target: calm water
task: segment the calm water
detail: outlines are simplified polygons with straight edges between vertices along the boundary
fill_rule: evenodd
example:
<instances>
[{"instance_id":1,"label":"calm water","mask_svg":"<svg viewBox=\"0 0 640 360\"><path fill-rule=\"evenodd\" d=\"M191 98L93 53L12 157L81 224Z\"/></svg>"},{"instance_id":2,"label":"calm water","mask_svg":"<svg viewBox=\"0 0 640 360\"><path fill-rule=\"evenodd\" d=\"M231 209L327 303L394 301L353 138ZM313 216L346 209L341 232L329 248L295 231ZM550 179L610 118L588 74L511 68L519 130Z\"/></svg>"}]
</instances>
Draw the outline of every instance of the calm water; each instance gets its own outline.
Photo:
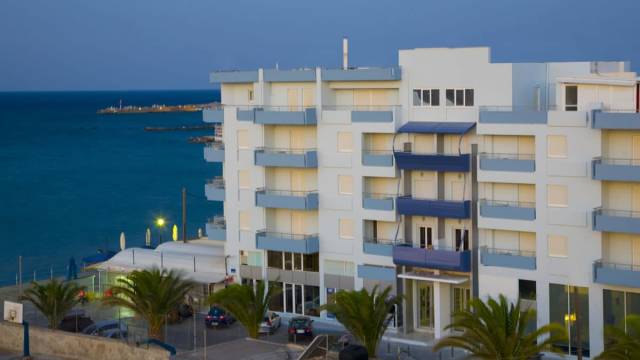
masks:
<instances>
[{"instance_id":1,"label":"calm water","mask_svg":"<svg viewBox=\"0 0 640 360\"><path fill-rule=\"evenodd\" d=\"M206 219L221 212L221 204L204 200L204 180L220 173L219 165L205 163L202 144L187 144L188 137L207 134L207 132L143 132L144 126L173 126L185 124L202 124L201 113L153 114L102 116L96 114L96 109L118 104L121 98L125 104L151 105L157 104L203 103L220 99L219 91L207 91L72 92L0 93L0 282L13 281L16 275L16 260L19 255L26 256L25 271L32 278L34 269L42 277L52 265L56 271L62 271L71 256L79 258L96 252L98 248L118 249L120 232L125 231L128 246L143 245L145 229L150 226L156 241L158 230L153 227L153 219L164 216L169 224L163 235L164 241L171 238L171 225L181 223L181 188L186 186L188 193L188 231L194 235L199 227L204 230Z\"/></svg>"}]
</instances>

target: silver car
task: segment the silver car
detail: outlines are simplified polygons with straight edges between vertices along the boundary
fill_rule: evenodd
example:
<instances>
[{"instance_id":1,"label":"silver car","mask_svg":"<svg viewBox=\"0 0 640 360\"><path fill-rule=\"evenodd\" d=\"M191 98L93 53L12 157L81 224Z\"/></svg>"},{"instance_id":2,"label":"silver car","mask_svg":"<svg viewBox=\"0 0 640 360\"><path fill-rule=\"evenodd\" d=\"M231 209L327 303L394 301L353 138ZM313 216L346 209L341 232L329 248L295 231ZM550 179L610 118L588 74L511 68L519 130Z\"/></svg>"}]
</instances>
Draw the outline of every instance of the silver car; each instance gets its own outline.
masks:
<instances>
[{"instance_id":1,"label":"silver car","mask_svg":"<svg viewBox=\"0 0 640 360\"><path fill-rule=\"evenodd\" d=\"M281 325L281 317L277 313L269 311L265 315L263 322L260 324L260 328L259 332L262 333L273 334Z\"/></svg>"}]
</instances>

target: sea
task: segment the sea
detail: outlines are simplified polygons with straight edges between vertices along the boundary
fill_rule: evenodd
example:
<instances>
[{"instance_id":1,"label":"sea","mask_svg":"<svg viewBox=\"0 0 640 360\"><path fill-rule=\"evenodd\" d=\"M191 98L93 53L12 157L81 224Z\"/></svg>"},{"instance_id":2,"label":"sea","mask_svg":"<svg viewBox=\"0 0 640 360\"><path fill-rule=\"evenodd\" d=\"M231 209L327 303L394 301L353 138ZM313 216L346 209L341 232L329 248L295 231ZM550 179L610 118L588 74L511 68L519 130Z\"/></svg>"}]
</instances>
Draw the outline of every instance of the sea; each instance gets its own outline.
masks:
<instances>
[{"instance_id":1,"label":"sea","mask_svg":"<svg viewBox=\"0 0 640 360\"><path fill-rule=\"evenodd\" d=\"M81 258L104 250L119 250L120 233L125 232L126 247L144 246L146 228L152 229L152 242L171 241L173 224L182 225L181 189L187 189L187 229L189 237L195 237L199 228L204 232L207 219L222 213L222 203L207 201L204 194L204 185L207 179L221 174L221 164L206 163L203 156L203 145L188 143L190 136L212 135L212 130L152 132L143 131L146 126L168 127L203 124L201 112L116 115L97 115L97 109L122 105L184 104L205 103L221 100L219 90L200 90L196 91L113 91L77 92L0 92L0 284L11 284L16 282L19 256L23 257L23 281L64 274L72 256L79 263ZM167 219L164 228L155 227L155 218Z\"/></svg>"}]
</instances>

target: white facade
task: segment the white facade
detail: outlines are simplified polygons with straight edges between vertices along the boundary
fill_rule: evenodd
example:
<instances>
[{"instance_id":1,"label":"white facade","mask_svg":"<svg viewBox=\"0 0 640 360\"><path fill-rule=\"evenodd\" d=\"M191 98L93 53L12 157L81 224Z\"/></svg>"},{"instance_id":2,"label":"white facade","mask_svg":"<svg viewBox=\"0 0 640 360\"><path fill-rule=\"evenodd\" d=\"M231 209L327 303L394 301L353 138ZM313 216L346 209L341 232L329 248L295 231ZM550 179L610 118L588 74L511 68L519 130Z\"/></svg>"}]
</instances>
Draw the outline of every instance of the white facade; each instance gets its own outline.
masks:
<instances>
[{"instance_id":1,"label":"white facade","mask_svg":"<svg viewBox=\"0 0 640 360\"><path fill-rule=\"evenodd\" d=\"M640 294L640 225L633 220L640 215L640 118L637 113L638 81L625 62L589 62L512 64L491 62L489 48L400 50L398 68L267 70L212 73L212 81L221 83L223 110L216 110L224 124L224 211L229 272L239 279L283 281L283 297L275 310L327 317L312 310L336 290L389 285L406 299L397 313L396 330L406 332L424 332L426 339L443 336L452 312L471 297L504 295L513 300L523 298L537 308L537 326L574 312L573 297L567 296L567 310L558 310L558 291L578 292L589 308L581 318L586 347L595 355L603 349L603 329L609 312L608 297Z\"/></svg>"}]
</instances>

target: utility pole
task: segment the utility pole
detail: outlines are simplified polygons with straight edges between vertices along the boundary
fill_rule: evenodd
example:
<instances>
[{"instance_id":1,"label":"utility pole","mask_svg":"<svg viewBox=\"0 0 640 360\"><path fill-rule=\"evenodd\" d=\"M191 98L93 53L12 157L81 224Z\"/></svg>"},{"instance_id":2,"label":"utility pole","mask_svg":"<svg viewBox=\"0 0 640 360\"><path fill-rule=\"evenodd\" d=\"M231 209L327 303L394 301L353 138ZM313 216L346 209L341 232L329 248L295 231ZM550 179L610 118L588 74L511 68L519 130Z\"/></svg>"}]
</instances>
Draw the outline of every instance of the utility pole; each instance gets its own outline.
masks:
<instances>
[{"instance_id":1,"label":"utility pole","mask_svg":"<svg viewBox=\"0 0 640 360\"><path fill-rule=\"evenodd\" d=\"M182 189L182 239L185 244L187 241L186 230L187 232L186 225L187 214L186 205L186 189L184 186Z\"/></svg>"}]
</instances>

